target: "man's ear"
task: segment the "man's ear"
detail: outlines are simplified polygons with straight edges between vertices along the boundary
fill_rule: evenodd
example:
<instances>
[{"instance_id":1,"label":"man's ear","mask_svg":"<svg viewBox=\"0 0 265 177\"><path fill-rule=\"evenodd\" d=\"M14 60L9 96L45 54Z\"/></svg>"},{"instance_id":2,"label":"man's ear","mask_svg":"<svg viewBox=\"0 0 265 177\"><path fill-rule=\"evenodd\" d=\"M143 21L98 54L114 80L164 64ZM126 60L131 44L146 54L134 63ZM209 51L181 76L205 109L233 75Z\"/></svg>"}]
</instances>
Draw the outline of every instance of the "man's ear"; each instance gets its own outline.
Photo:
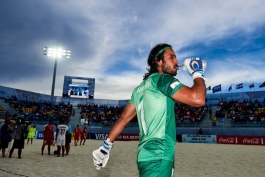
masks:
<instances>
[{"instance_id":1,"label":"man's ear","mask_svg":"<svg viewBox=\"0 0 265 177\"><path fill-rule=\"evenodd\" d=\"M159 60L159 62L156 58L155 61L156 62L158 67L161 67L162 63L162 60Z\"/></svg>"}]
</instances>

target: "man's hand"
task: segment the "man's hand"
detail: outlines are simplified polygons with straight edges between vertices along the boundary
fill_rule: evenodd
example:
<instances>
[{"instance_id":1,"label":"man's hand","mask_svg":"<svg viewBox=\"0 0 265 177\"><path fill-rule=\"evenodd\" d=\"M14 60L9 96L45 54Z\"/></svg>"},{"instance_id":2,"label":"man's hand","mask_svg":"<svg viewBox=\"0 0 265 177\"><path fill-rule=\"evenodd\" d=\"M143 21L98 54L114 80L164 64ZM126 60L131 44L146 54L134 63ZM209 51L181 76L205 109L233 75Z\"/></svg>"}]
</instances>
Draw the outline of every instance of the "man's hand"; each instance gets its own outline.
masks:
<instances>
[{"instance_id":1,"label":"man's hand","mask_svg":"<svg viewBox=\"0 0 265 177\"><path fill-rule=\"evenodd\" d=\"M201 58L186 58L184 62L184 66L185 66L189 73L192 77L194 79L199 77L204 79L205 80L204 76L204 72L207 67L207 62L205 60L201 60Z\"/></svg>"},{"instance_id":2,"label":"man's hand","mask_svg":"<svg viewBox=\"0 0 265 177\"><path fill-rule=\"evenodd\" d=\"M113 147L113 143L109 142L108 138L107 140L105 140L99 148L92 153L93 157L94 165L95 165L97 170L101 170L100 169L105 167L109 159L109 153L112 147Z\"/></svg>"}]
</instances>

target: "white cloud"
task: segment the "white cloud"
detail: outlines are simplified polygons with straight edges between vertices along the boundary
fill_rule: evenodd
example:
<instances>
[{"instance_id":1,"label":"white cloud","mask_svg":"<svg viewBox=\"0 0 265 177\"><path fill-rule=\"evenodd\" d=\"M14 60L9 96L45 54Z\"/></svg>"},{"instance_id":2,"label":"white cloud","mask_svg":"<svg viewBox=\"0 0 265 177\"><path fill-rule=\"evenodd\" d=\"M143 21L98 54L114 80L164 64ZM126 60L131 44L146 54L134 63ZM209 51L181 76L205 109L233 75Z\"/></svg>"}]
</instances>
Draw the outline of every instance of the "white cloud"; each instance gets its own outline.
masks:
<instances>
[{"instance_id":1,"label":"white cloud","mask_svg":"<svg viewBox=\"0 0 265 177\"><path fill-rule=\"evenodd\" d=\"M182 63L185 57L197 55L194 50L190 50L180 51L184 47L194 46L192 44L203 44L206 48L212 46L213 42L239 35L247 35L245 41L234 46L227 45L226 50L230 51L239 50L253 42L252 32L264 24L265 11L264 10L265 2L256 0L251 1L243 0L227 1L219 0L213 1L209 0L191 1L157 1L153 3L142 1L86 1L77 1L73 2L68 0L63 3L56 1L45 1L47 12L52 12L53 17L48 14L38 14L36 18L32 15L27 15L35 21L47 18L56 18L55 29L56 35L60 36L64 36L64 31L69 28L73 34L65 33L67 44L61 47L72 47L72 59L58 63L55 95L61 95L63 86L63 77L66 75L96 78L95 98L118 99L129 99L133 88L141 82L147 67L147 59L150 49L158 43L165 42L172 44L177 54L179 62ZM208 60L208 68L205 74L208 79L207 85L216 85L222 83L228 85L232 83L243 82L262 82L264 79L263 75L264 69L256 69L265 66L263 57L265 52L263 51L254 52L255 56L245 55L242 50L242 54L227 56L220 59L218 55ZM53 68L53 62L49 62L39 56L36 61L40 62L44 66L51 68L42 78L28 79L22 80L15 83L11 82L2 83L0 85L21 88L26 90L50 94ZM123 71L118 75L108 72L110 68L120 63L125 57L134 70ZM37 53L41 46L43 47L48 44L53 44L64 43L57 38L39 41L35 36L34 43L34 51ZM181 71L177 76L182 83L192 86L192 79L185 73ZM39 33L33 29L32 33ZM249 59L258 57L254 61ZM78 38L72 38L71 35Z\"/></svg>"}]
</instances>

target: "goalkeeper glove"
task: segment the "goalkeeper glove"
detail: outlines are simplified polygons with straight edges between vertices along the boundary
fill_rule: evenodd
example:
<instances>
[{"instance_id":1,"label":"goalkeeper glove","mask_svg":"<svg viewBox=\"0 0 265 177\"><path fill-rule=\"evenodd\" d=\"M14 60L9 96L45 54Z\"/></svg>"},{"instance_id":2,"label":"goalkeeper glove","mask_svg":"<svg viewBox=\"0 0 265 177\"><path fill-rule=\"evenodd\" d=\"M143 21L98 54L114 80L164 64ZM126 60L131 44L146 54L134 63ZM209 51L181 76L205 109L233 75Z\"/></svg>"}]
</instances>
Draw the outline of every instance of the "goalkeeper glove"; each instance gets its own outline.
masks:
<instances>
[{"instance_id":1,"label":"goalkeeper glove","mask_svg":"<svg viewBox=\"0 0 265 177\"><path fill-rule=\"evenodd\" d=\"M109 159L109 153L113 146L114 146L113 143L110 142L108 138L107 140L105 140L99 148L92 153L93 157L94 165L95 165L97 170L101 170L100 169L105 167Z\"/></svg>"},{"instance_id":2,"label":"goalkeeper glove","mask_svg":"<svg viewBox=\"0 0 265 177\"><path fill-rule=\"evenodd\" d=\"M205 80L207 79L205 78L204 77L204 72L207 67L207 62L205 60L201 60L201 58L187 58L186 60L185 58L184 65L188 71L190 76L192 76L193 79L198 78L199 78L199 77L204 79Z\"/></svg>"}]
</instances>

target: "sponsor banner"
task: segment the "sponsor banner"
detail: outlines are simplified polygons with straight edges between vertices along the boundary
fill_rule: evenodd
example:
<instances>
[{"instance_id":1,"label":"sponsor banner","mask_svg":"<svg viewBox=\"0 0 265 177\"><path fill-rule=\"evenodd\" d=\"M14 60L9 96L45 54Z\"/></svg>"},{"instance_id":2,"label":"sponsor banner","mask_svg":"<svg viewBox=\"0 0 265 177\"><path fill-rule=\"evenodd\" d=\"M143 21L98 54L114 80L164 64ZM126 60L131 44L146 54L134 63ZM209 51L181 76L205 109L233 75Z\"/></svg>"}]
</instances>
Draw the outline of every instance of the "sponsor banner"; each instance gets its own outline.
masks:
<instances>
[{"instance_id":1,"label":"sponsor banner","mask_svg":"<svg viewBox=\"0 0 265 177\"><path fill-rule=\"evenodd\" d=\"M35 135L36 139L43 139L44 137L43 131L36 131L36 137Z\"/></svg>"},{"instance_id":2,"label":"sponsor banner","mask_svg":"<svg viewBox=\"0 0 265 177\"><path fill-rule=\"evenodd\" d=\"M90 139L103 140L107 139L108 134L98 133L90 133Z\"/></svg>"},{"instance_id":3,"label":"sponsor banner","mask_svg":"<svg viewBox=\"0 0 265 177\"><path fill-rule=\"evenodd\" d=\"M189 135L182 135L182 142L185 143L201 143L216 144L216 135L200 135L193 134Z\"/></svg>"},{"instance_id":4,"label":"sponsor banner","mask_svg":"<svg viewBox=\"0 0 265 177\"><path fill-rule=\"evenodd\" d=\"M123 134L119 135L116 139L116 140L123 141L139 141L140 139L140 138L139 134Z\"/></svg>"},{"instance_id":5,"label":"sponsor banner","mask_svg":"<svg viewBox=\"0 0 265 177\"><path fill-rule=\"evenodd\" d=\"M262 145L264 146L265 141L265 137L263 136L225 136L217 135L217 143L220 144L232 144L249 145Z\"/></svg>"},{"instance_id":6,"label":"sponsor banner","mask_svg":"<svg viewBox=\"0 0 265 177\"><path fill-rule=\"evenodd\" d=\"M44 139L44 133L43 135L44 131L36 131L35 139ZM56 132L54 132L54 137L56 137Z\"/></svg>"},{"instance_id":7,"label":"sponsor banner","mask_svg":"<svg viewBox=\"0 0 265 177\"><path fill-rule=\"evenodd\" d=\"M122 134L118 136L117 137L115 141L139 141L140 137L138 134ZM107 139L108 134L92 133L90 133L90 139L104 140Z\"/></svg>"}]
</instances>

